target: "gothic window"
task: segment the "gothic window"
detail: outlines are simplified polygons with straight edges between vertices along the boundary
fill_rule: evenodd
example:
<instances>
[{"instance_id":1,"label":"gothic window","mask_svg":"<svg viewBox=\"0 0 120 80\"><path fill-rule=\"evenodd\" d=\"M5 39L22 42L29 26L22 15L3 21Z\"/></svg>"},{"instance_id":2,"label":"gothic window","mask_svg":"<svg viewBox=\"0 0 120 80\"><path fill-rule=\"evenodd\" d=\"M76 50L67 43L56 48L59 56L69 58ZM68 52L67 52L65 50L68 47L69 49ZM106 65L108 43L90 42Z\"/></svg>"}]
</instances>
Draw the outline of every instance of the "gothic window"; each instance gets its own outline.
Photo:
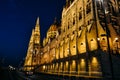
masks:
<instances>
[{"instance_id":1,"label":"gothic window","mask_svg":"<svg viewBox=\"0 0 120 80\"><path fill-rule=\"evenodd\" d=\"M67 35L67 38L69 38L69 35Z\"/></svg>"},{"instance_id":2,"label":"gothic window","mask_svg":"<svg viewBox=\"0 0 120 80\"><path fill-rule=\"evenodd\" d=\"M88 21L88 26L90 23L90 21Z\"/></svg>"},{"instance_id":3,"label":"gothic window","mask_svg":"<svg viewBox=\"0 0 120 80\"><path fill-rule=\"evenodd\" d=\"M73 35L75 32L76 31L73 31Z\"/></svg>"},{"instance_id":4,"label":"gothic window","mask_svg":"<svg viewBox=\"0 0 120 80\"><path fill-rule=\"evenodd\" d=\"M88 20L87 24L90 25L92 21L92 19Z\"/></svg>"},{"instance_id":5,"label":"gothic window","mask_svg":"<svg viewBox=\"0 0 120 80\"><path fill-rule=\"evenodd\" d=\"M90 13L91 11L91 3L89 3L88 5L87 3L86 10L86 14Z\"/></svg>"},{"instance_id":6,"label":"gothic window","mask_svg":"<svg viewBox=\"0 0 120 80\"><path fill-rule=\"evenodd\" d=\"M79 20L83 19L82 18L82 11L80 11L79 14Z\"/></svg>"},{"instance_id":7,"label":"gothic window","mask_svg":"<svg viewBox=\"0 0 120 80\"><path fill-rule=\"evenodd\" d=\"M69 21L68 23L68 30L69 28Z\"/></svg>"},{"instance_id":8,"label":"gothic window","mask_svg":"<svg viewBox=\"0 0 120 80\"><path fill-rule=\"evenodd\" d=\"M68 30L70 27L70 19L68 19Z\"/></svg>"},{"instance_id":9,"label":"gothic window","mask_svg":"<svg viewBox=\"0 0 120 80\"><path fill-rule=\"evenodd\" d=\"M81 26L80 25L79 30L81 30Z\"/></svg>"},{"instance_id":10,"label":"gothic window","mask_svg":"<svg viewBox=\"0 0 120 80\"><path fill-rule=\"evenodd\" d=\"M73 16L73 26L75 23L75 13Z\"/></svg>"}]
</instances>

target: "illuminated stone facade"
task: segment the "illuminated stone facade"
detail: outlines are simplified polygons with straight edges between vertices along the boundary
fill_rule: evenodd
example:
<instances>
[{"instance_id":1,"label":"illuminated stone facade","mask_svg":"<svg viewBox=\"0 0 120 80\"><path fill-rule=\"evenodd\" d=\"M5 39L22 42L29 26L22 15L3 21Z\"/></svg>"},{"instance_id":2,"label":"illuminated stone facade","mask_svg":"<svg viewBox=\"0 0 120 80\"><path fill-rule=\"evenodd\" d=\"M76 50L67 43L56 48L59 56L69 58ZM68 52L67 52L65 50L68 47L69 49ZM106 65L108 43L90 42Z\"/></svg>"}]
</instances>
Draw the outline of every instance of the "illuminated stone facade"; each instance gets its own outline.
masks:
<instances>
[{"instance_id":1,"label":"illuminated stone facade","mask_svg":"<svg viewBox=\"0 0 120 80\"><path fill-rule=\"evenodd\" d=\"M25 71L29 71L34 69L35 66L40 64L40 60L39 59L41 58L39 52L40 54L40 31L39 18L37 18L35 29L32 30L32 33L28 47L27 55L25 59L24 68Z\"/></svg>"},{"instance_id":2,"label":"illuminated stone facade","mask_svg":"<svg viewBox=\"0 0 120 80\"><path fill-rule=\"evenodd\" d=\"M120 9L120 5L118 1L114 2L111 0L108 6L108 1L102 0L66 0L66 4L64 8L63 7L62 15L61 24L57 24L57 21L52 24L47 32L47 34L43 41L43 47L41 50L41 55L39 55L43 58L38 59L42 62L39 64L39 68L35 71L50 72L66 74L76 74L87 75L92 76L90 75L102 76L102 65L105 65L100 63L104 62L103 58L101 62L101 55L108 54L108 53L113 54L120 54Z\"/></svg>"}]
</instances>

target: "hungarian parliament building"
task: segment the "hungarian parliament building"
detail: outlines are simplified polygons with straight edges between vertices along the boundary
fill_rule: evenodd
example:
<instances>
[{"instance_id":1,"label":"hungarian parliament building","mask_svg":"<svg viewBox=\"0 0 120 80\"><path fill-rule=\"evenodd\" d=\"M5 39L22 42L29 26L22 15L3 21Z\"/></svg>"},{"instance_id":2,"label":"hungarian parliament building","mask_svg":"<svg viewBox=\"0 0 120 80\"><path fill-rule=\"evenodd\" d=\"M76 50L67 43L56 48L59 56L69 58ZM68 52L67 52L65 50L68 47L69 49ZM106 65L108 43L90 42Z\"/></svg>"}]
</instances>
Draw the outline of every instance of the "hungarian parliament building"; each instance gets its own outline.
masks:
<instances>
[{"instance_id":1,"label":"hungarian parliament building","mask_svg":"<svg viewBox=\"0 0 120 80\"><path fill-rule=\"evenodd\" d=\"M120 1L118 0L66 0L66 3L62 11L61 20L58 24L57 20L53 21L46 34L46 37L42 40L44 41L40 41L41 37L40 30L39 17L38 17L36 22L35 29L32 30L32 34L29 42L28 49L25 60L24 65L24 71L30 71L34 70L36 72L41 72L51 74L59 74L63 75L68 74L75 75L92 76L96 76L100 77L112 75L119 77L120 73L120 21Z\"/></svg>"}]
</instances>

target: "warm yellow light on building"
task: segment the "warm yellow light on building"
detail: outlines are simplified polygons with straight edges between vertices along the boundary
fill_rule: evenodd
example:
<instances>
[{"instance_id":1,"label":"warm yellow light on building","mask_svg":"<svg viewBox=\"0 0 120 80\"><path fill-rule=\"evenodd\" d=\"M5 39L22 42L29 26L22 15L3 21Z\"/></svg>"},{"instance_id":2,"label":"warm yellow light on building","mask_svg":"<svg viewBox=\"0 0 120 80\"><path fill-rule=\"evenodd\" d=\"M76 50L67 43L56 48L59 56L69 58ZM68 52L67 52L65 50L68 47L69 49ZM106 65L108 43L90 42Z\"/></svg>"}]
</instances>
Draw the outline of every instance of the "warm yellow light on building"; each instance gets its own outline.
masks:
<instances>
[{"instance_id":1,"label":"warm yellow light on building","mask_svg":"<svg viewBox=\"0 0 120 80\"><path fill-rule=\"evenodd\" d=\"M81 71L85 71L85 67L86 63L85 64L85 59L81 59L80 61L79 68L80 73Z\"/></svg>"},{"instance_id":2,"label":"warm yellow light on building","mask_svg":"<svg viewBox=\"0 0 120 80\"><path fill-rule=\"evenodd\" d=\"M61 61L60 66L60 72L62 72L63 63Z\"/></svg>"},{"instance_id":3,"label":"warm yellow light on building","mask_svg":"<svg viewBox=\"0 0 120 80\"><path fill-rule=\"evenodd\" d=\"M66 61L64 67L64 71L68 71L68 61Z\"/></svg>"},{"instance_id":4,"label":"warm yellow light on building","mask_svg":"<svg viewBox=\"0 0 120 80\"><path fill-rule=\"evenodd\" d=\"M96 57L93 57L92 59L92 63L96 63L97 65L98 62Z\"/></svg>"},{"instance_id":5,"label":"warm yellow light on building","mask_svg":"<svg viewBox=\"0 0 120 80\"><path fill-rule=\"evenodd\" d=\"M81 59L81 67L85 67L85 60L83 59Z\"/></svg>"},{"instance_id":6,"label":"warm yellow light on building","mask_svg":"<svg viewBox=\"0 0 120 80\"><path fill-rule=\"evenodd\" d=\"M72 62L73 66L77 65L76 64L74 59Z\"/></svg>"},{"instance_id":7,"label":"warm yellow light on building","mask_svg":"<svg viewBox=\"0 0 120 80\"><path fill-rule=\"evenodd\" d=\"M83 59L81 59L81 63L84 63L86 61Z\"/></svg>"},{"instance_id":8,"label":"warm yellow light on building","mask_svg":"<svg viewBox=\"0 0 120 80\"><path fill-rule=\"evenodd\" d=\"M93 57L91 63L91 71L100 71L100 66L98 61L96 57Z\"/></svg>"},{"instance_id":9,"label":"warm yellow light on building","mask_svg":"<svg viewBox=\"0 0 120 80\"><path fill-rule=\"evenodd\" d=\"M55 67L55 72L59 72L58 71L59 66L58 68L58 62Z\"/></svg>"},{"instance_id":10,"label":"warm yellow light on building","mask_svg":"<svg viewBox=\"0 0 120 80\"><path fill-rule=\"evenodd\" d=\"M43 67L43 70L45 70L45 64Z\"/></svg>"},{"instance_id":11,"label":"warm yellow light on building","mask_svg":"<svg viewBox=\"0 0 120 80\"><path fill-rule=\"evenodd\" d=\"M75 71L76 67L76 64L75 60L73 60L71 66L71 71Z\"/></svg>"},{"instance_id":12,"label":"warm yellow light on building","mask_svg":"<svg viewBox=\"0 0 120 80\"><path fill-rule=\"evenodd\" d=\"M67 49L67 52L69 52L69 49Z\"/></svg>"},{"instance_id":13,"label":"warm yellow light on building","mask_svg":"<svg viewBox=\"0 0 120 80\"><path fill-rule=\"evenodd\" d=\"M118 37L116 37L115 40L118 40Z\"/></svg>"}]
</instances>

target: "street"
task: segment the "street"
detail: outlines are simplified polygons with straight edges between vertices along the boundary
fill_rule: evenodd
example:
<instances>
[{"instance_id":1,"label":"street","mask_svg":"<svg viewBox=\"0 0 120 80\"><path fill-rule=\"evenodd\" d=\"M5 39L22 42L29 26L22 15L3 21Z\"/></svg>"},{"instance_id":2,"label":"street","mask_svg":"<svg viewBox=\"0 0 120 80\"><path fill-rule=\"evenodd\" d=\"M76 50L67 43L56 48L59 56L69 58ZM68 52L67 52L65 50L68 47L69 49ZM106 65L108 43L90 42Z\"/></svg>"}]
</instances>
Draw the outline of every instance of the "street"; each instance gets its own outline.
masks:
<instances>
[{"instance_id":1,"label":"street","mask_svg":"<svg viewBox=\"0 0 120 80\"><path fill-rule=\"evenodd\" d=\"M5 69L1 69L0 72L0 80L32 80L30 78L26 77L24 73L20 72L17 70L11 70L7 68L3 68Z\"/></svg>"},{"instance_id":2,"label":"street","mask_svg":"<svg viewBox=\"0 0 120 80\"><path fill-rule=\"evenodd\" d=\"M0 69L0 80L58 80L58 79L53 79L53 78L51 79L51 77L46 77L46 76L42 75L41 76L36 74L36 75L26 75L25 72L22 72L18 70L10 70L9 68L6 68L6 67L5 68L2 68ZM60 79L59 80L60 80Z\"/></svg>"},{"instance_id":3,"label":"street","mask_svg":"<svg viewBox=\"0 0 120 80\"><path fill-rule=\"evenodd\" d=\"M72 77L68 76L64 76L60 75L59 76L57 75L45 74L39 73L31 75L27 75L23 72L16 70L11 70L8 68L3 68L1 69L0 70L0 80L101 80L101 78L88 78L80 77L76 78L78 77L74 77L70 76Z\"/></svg>"}]
</instances>

